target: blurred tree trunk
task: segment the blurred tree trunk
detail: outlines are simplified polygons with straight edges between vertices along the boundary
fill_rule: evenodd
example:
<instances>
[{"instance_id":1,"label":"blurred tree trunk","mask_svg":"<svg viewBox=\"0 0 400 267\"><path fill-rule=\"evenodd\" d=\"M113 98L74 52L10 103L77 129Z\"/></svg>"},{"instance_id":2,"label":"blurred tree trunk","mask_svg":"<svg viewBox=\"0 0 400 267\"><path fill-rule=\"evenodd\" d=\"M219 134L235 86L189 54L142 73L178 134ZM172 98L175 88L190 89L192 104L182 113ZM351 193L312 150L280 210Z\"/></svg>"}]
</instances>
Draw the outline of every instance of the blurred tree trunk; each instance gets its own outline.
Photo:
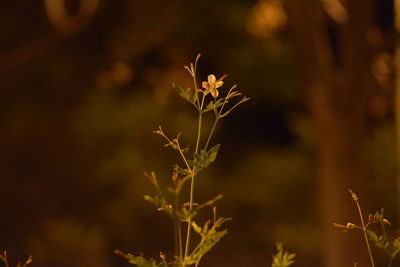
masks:
<instances>
[{"instance_id":1,"label":"blurred tree trunk","mask_svg":"<svg viewBox=\"0 0 400 267\"><path fill-rule=\"evenodd\" d=\"M396 136L397 146L397 187L397 196L396 200L397 210L397 219L396 223L397 227L400 227L400 45L399 40L396 40L395 65L395 74L396 78L395 85L395 101L394 105L395 109ZM395 0L395 26L398 34L400 32L400 0Z\"/></svg>"},{"instance_id":2,"label":"blurred tree trunk","mask_svg":"<svg viewBox=\"0 0 400 267\"><path fill-rule=\"evenodd\" d=\"M373 91L374 81L371 72L373 50L368 42L368 31L372 30L373 14L373 8L371 0L348 0L342 10L342 14L338 18L330 17L322 5L322 1L296 0L286 0L285 7L293 35L299 73L306 91L307 102L314 121L319 139L319 166L320 212L322 228L323 266L329 267L350 266L356 261L361 266L368 266L367 258L363 256L363 242L360 235L353 240L333 227L332 222L346 222L355 218L357 214L347 189L351 188L357 192L363 191L362 181L366 173L363 164L363 142L365 134L365 122L368 104L370 98Z\"/></svg>"}]
</instances>

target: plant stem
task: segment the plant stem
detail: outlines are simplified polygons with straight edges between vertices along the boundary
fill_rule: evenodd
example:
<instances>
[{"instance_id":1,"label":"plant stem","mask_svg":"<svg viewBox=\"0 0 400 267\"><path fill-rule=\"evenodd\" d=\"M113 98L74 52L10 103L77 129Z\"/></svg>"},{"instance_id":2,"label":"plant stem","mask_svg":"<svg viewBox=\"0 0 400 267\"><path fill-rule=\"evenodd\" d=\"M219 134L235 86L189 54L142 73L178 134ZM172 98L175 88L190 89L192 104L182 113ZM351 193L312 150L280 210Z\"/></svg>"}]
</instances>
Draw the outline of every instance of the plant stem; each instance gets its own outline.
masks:
<instances>
[{"instance_id":1,"label":"plant stem","mask_svg":"<svg viewBox=\"0 0 400 267\"><path fill-rule=\"evenodd\" d=\"M181 224L180 220L177 215L177 210L179 203L179 191L177 191L175 195L174 204L174 215L175 231L174 235L175 243L175 256L177 260L179 257L179 262L182 262L182 239L181 228Z\"/></svg>"},{"instance_id":2,"label":"plant stem","mask_svg":"<svg viewBox=\"0 0 400 267\"><path fill-rule=\"evenodd\" d=\"M206 150L208 146L215 129L218 122L221 117L222 112L224 107L227 102L227 101L226 97L218 113L216 113L216 117L213 125L207 140L206 144L204 148L204 150ZM232 91L235 87L234 85L230 90L229 89L228 96L229 96Z\"/></svg>"},{"instance_id":3,"label":"plant stem","mask_svg":"<svg viewBox=\"0 0 400 267\"><path fill-rule=\"evenodd\" d=\"M200 143L202 128L202 119L203 109L205 98L205 94L203 94L201 103L199 109L198 129L195 153L196 155L198 152ZM192 210L194 198L194 190L195 172L195 168L193 168L192 173L191 184L190 189L189 210L190 211ZM189 252L190 245L191 231L191 218L189 218L188 223L185 248L185 258L188 256ZM196 79L194 74L193 76L195 88L197 86L196 83ZM197 59L196 62L195 69L197 66Z\"/></svg>"},{"instance_id":4,"label":"plant stem","mask_svg":"<svg viewBox=\"0 0 400 267\"><path fill-rule=\"evenodd\" d=\"M375 267L375 265L372 253L368 239L366 231L366 227L364 221L362 213L361 208L357 200L355 199L356 204L358 209L359 214L362 226L362 228L363 232L367 247L372 267Z\"/></svg>"},{"instance_id":5,"label":"plant stem","mask_svg":"<svg viewBox=\"0 0 400 267\"><path fill-rule=\"evenodd\" d=\"M203 95L201 103L199 109L198 129L196 144L195 153L198 153L200 142L201 137L202 123L203 108L205 99L205 95L203 92Z\"/></svg>"},{"instance_id":6,"label":"plant stem","mask_svg":"<svg viewBox=\"0 0 400 267\"><path fill-rule=\"evenodd\" d=\"M191 218L189 218L188 223L186 240L185 251L185 258L188 256L189 252L190 241L191 233ZM190 211L192 210L194 194L194 180L195 176L193 175L191 179L190 195L189 210Z\"/></svg>"},{"instance_id":7,"label":"plant stem","mask_svg":"<svg viewBox=\"0 0 400 267\"><path fill-rule=\"evenodd\" d=\"M202 122L202 111L199 111L198 129L197 139L196 144L195 153L199 153L198 152L200 141L201 134Z\"/></svg>"},{"instance_id":8,"label":"plant stem","mask_svg":"<svg viewBox=\"0 0 400 267\"><path fill-rule=\"evenodd\" d=\"M183 153L182 149L180 147L178 141L177 143L178 149L180 154L182 158L185 163L185 164L189 171L192 171L184 154Z\"/></svg>"},{"instance_id":9,"label":"plant stem","mask_svg":"<svg viewBox=\"0 0 400 267\"><path fill-rule=\"evenodd\" d=\"M193 168L192 173L191 183L190 188L189 210L190 211L192 210L194 198L194 194L195 168ZM186 240L185 249L185 258L188 256L189 252L190 241L191 233L191 218L189 218L188 223ZM198 132L198 136L197 140L195 153L199 152L198 151L200 136L201 128L202 124L201 121L202 115L201 110L199 116Z\"/></svg>"},{"instance_id":10,"label":"plant stem","mask_svg":"<svg viewBox=\"0 0 400 267\"><path fill-rule=\"evenodd\" d=\"M178 150L186 165L188 169L192 174L191 182L190 199L190 206L189 210L191 210L193 205L194 178L194 174L195 170L190 168L190 166L180 146L178 140L174 143L178 146ZM187 236L186 238L185 251L184 258L186 258L188 254L189 250L191 223L191 219L189 219L188 222ZM179 266L181 266L183 259L182 261L182 243L181 228L180 223L178 220L178 225L179 233L178 231L179 237L179 244L180 249ZM182 266L186 266L184 265L183 265Z\"/></svg>"},{"instance_id":11,"label":"plant stem","mask_svg":"<svg viewBox=\"0 0 400 267\"><path fill-rule=\"evenodd\" d=\"M215 129L217 124L219 120L219 119L218 115L215 119L215 120L209 135L205 146L204 149L205 150L206 150L208 146L210 141Z\"/></svg>"}]
</instances>

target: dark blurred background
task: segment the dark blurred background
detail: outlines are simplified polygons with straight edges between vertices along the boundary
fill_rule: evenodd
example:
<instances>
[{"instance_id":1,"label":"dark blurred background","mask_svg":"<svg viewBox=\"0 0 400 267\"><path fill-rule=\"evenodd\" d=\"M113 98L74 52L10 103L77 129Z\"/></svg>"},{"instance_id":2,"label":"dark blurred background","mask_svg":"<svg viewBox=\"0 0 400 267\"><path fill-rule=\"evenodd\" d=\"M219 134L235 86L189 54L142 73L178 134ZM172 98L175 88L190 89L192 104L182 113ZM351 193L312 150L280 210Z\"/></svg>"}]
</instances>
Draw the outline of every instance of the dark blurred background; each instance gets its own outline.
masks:
<instances>
[{"instance_id":1,"label":"dark blurred background","mask_svg":"<svg viewBox=\"0 0 400 267\"><path fill-rule=\"evenodd\" d=\"M130 266L112 252L116 249L157 258L160 251L172 253L172 225L166 216L144 201L143 195L155 192L142 171L156 171L161 180L167 183L171 165L179 160L152 131L160 125L172 136L181 131L185 142L193 142L197 124L195 111L172 90L171 81L191 87L191 80L183 66L194 60L197 53L202 53L199 69L202 80L212 73L219 77L228 73L222 92L237 82L241 91L253 100L242 105L220 124L214 141L222 144L217 161L198 180L196 197L198 201L206 200L220 193L224 195L217 208L220 215L234 219L226 225L230 232L204 259L201 266L269 266L276 241L284 242L289 250L297 253L296 266L351 266L356 261L365 266L364 244L360 233L343 234L331 224L356 220L357 211L347 189L351 188L358 193L366 214L382 207L396 230L397 206L396 115L394 103L394 55L396 43L393 0L221 0L217 1L147 0L42 0L38 1L3 1L0 5L0 250L7 250L12 263L33 254L33 266L87 267Z\"/></svg>"}]
</instances>

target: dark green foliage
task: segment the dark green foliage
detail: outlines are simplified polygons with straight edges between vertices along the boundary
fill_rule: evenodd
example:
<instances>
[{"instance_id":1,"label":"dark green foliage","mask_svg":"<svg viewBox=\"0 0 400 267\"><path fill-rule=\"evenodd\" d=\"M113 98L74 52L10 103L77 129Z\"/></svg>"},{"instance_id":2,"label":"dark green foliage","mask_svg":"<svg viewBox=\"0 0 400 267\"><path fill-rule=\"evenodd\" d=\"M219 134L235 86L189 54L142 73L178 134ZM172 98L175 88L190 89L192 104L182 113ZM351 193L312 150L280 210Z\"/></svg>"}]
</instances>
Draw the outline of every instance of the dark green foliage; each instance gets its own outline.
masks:
<instances>
[{"instance_id":1,"label":"dark green foliage","mask_svg":"<svg viewBox=\"0 0 400 267\"><path fill-rule=\"evenodd\" d=\"M213 146L209 151L201 150L199 154L194 154L194 160L190 161L189 162L191 166L196 168L196 170L200 170L205 168L210 164L214 162L217 156L218 151L220 146L220 144L216 144L218 145Z\"/></svg>"}]
</instances>

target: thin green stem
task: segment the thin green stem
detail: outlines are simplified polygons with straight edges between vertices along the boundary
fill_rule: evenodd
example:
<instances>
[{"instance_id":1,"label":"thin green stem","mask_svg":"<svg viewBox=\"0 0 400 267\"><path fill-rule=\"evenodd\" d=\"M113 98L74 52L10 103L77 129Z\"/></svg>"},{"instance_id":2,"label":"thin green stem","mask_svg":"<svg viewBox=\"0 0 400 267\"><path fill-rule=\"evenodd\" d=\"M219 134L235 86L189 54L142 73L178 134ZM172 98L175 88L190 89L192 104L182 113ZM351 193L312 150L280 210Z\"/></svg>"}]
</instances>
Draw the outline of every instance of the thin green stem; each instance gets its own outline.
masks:
<instances>
[{"instance_id":1,"label":"thin green stem","mask_svg":"<svg viewBox=\"0 0 400 267\"><path fill-rule=\"evenodd\" d=\"M211 138L213 134L217 124L220 118L224 107L227 102L227 101L226 97L218 113L216 113L216 115L215 120L209 135L205 146L204 149L205 150L206 150L210 142ZM230 90L229 89L228 96L229 96L232 91L235 87L234 85Z\"/></svg>"},{"instance_id":2,"label":"thin green stem","mask_svg":"<svg viewBox=\"0 0 400 267\"><path fill-rule=\"evenodd\" d=\"M178 143L177 142L179 152L182 158L185 163L186 166L191 173L192 171L192 169L191 169L185 156L183 153L182 149L180 148Z\"/></svg>"},{"instance_id":3,"label":"thin green stem","mask_svg":"<svg viewBox=\"0 0 400 267\"><path fill-rule=\"evenodd\" d=\"M201 136L202 120L202 111L199 111L198 129L197 139L196 144L195 153L199 153L198 152L200 141Z\"/></svg>"},{"instance_id":4,"label":"thin green stem","mask_svg":"<svg viewBox=\"0 0 400 267\"><path fill-rule=\"evenodd\" d=\"M203 92L203 95L201 103L199 109L198 129L196 144L195 153L198 153L200 143L202 128L202 122L203 108L205 99L205 95Z\"/></svg>"},{"instance_id":5,"label":"thin green stem","mask_svg":"<svg viewBox=\"0 0 400 267\"><path fill-rule=\"evenodd\" d=\"M198 130L196 144L195 152L197 155L199 148L200 143L202 128L202 120L203 108L205 99L205 95L203 92L203 95L201 103L199 109ZM195 171L195 167L192 171L192 175L190 188L189 209L189 211L191 211L193 206L194 198L194 191ZM187 231L186 235L185 254L185 258L188 256L190 247L191 229L191 218L189 218L188 221ZM195 88L197 87L195 75L194 73L193 77ZM198 56L196 60L195 66L194 68L196 72Z\"/></svg>"},{"instance_id":6,"label":"thin green stem","mask_svg":"<svg viewBox=\"0 0 400 267\"><path fill-rule=\"evenodd\" d=\"M191 169L185 156L183 153L182 148L181 150L178 140L176 143L178 150L184 161L188 169L192 174L191 182L190 201L190 206L189 210L193 209L192 208L193 202L193 195L194 187L193 189L194 179L194 171ZM190 229L191 221L189 218L188 223L188 227L186 240L185 249L185 253L184 258L186 258L188 254L189 249L190 237ZM180 257L180 265L182 262L182 257ZM179 227L180 229L180 224Z\"/></svg>"},{"instance_id":7,"label":"thin green stem","mask_svg":"<svg viewBox=\"0 0 400 267\"><path fill-rule=\"evenodd\" d=\"M375 265L371 249L368 239L366 231L366 227L364 221L362 213L361 208L357 200L355 200L358 209L360 220L361 220L362 228L364 236L368 251L370 260L371 262L371 266L374 267L375 267Z\"/></svg>"},{"instance_id":8,"label":"thin green stem","mask_svg":"<svg viewBox=\"0 0 400 267\"><path fill-rule=\"evenodd\" d=\"M174 235L175 243L175 255L176 259L179 259L179 262L182 262L182 239L181 228L181 224L180 220L177 215L177 209L179 205L179 191L176 191L174 202L174 215L175 231Z\"/></svg>"},{"instance_id":9,"label":"thin green stem","mask_svg":"<svg viewBox=\"0 0 400 267\"><path fill-rule=\"evenodd\" d=\"M388 235L387 235L385 227L383 222L381 221L380 220L380 224L384 238L387 242L388 240Z\"/></svg>"},{"instance_id":10,"label":"thin green stem","mask_svg":"<svg viewBox=\"0 0 400 267\"><path fill-rule=\"evenodd\" d=\"M204 150L206 150L210 142L211 138L213 134L217 124L219 120L219 117L216 117L213 125L207 140L206 144L204 148Z\"/></svg>"},{"instance_id":11,"label":"thin green stem","mask_svg":"<svg viewBox=\"0 0 400 267\"><path fill-rule=\"evenodd\" d=\"M189 218L188 221L187 234L186 239L185 254L185 258L188 256L189 252L190 243L191 233L191 218ZM191 179L190 196L189 207L189 211L193 210L192 209L194 196L194 181L195 176L193 175Z\"/></svg>"}]
</instances>

